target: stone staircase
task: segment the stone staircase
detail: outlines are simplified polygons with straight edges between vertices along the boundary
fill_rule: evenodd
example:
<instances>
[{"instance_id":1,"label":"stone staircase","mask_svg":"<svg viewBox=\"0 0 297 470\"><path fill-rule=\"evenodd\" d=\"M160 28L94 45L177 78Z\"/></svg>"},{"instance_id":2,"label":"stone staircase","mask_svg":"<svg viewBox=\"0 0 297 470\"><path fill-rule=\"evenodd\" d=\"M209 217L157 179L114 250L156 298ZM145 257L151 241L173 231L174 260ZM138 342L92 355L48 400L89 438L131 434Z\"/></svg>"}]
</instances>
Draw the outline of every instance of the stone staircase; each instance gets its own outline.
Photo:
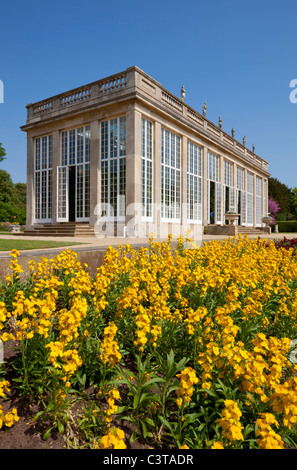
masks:
<instances>
[{"instance_id":1,"label":"stone staircase","mask_svg":"<svg viewBox=\"0 0 297 470\"><path fill-rule=\"evenodd\" d=\"M239 233L244 236L247 235L250 237L254 237L258 236L263 238L266 235L265 232L260 229L261 228L252 227L238 226L238 235Z\"/></svg>"},{"instance_id":2,"label":"stone staircase","mask_svg":"<svg viewBox=\"0 0 297 470\"><path fill-rule=\"evenodd\" d=\"M82 237L80 238L89 237L93 237L95 236L93 228L89 224L88 222L66 222L64 223L48 224L37 226L32 230L27 230L14 235L31 236L54 237Z\"/></svg>"}]
</instances>

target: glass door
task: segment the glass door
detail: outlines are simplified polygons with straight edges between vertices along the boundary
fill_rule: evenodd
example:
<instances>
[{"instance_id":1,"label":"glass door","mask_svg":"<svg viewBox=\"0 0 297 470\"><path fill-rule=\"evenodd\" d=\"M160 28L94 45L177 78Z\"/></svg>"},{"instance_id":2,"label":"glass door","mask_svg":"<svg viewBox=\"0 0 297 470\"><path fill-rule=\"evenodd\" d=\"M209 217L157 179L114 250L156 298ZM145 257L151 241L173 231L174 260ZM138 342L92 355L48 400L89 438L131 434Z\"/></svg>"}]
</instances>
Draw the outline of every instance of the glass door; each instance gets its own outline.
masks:
<instances>
[{"instance_id":1,"label":"glass door","mask_svg":"<svg viewBox=\"0 0 297 470\"><path fill-rule=\"evenodd\" d=\"M68 222L68 190L67 192L68 186L68 167L64 166L59 166L57 169L57 196L57 222Z\"/></svg>"}]
</instances>

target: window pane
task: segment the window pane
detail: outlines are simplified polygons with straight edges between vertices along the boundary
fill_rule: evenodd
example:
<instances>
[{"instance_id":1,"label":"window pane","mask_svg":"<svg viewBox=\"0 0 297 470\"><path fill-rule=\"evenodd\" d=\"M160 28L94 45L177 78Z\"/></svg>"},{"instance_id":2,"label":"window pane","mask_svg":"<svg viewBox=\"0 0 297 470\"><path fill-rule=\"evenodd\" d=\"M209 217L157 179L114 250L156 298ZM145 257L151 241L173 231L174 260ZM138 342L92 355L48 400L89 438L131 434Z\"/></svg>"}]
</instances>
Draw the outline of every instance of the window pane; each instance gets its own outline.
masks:
<instances>
[{"instance_id":1,"label":"window pane","mask_svg":"<svg viewBox=\"0 0 297 470\"><path fill-rule=\"evenodd\" d=\"M76 163L75 158L75 153L76 134L75 130L70 130L69 133L69 165L73 165Z\"/></svg>"},{"instance_id":2,"label":"window pane","mask_svg":"<svg viewBox=\"0 0 297 470\"><path fill-rule=\"evenodd\" d=\"M34 187L35 221L50 219L52 216L52 173L51 169L52 165L52 134L47 136L44 136L35 140L35 164Z\"/></svg>"},{"instance_id":3,"label":"window pane","mask_svg":"<svg viewBox=\"0 0 297 470\"><path fill-rule=\"evenodd\" d=\"M81 163L83 162L84 150L84 130L83 128L79 128L78 130L77 128L77 163Z\"/></svg>"},{"instance_id":4,"label":"window pane","mask_svg":"<svg viewBox=\"0 0 297 470\"><path fill-rule=\"evenodd\" d=\"M35 142L35 170L39 170L40 168L40 138L37 138Z\"/></svg>"},{"instance_id":5,"label":"window pane","mask_svg":"<svg viewBox=\"0 0 297 470\"><path fill-rule=\"evenodd\" d=\"M162 218L177 219L180 217L180 172L179 168L180 162L180 138L174 134L162 128L162 139L163 143L162 147L161 164L161 173L162 177L161 182L161 201L162 207L161 214Z\"/></svg>"},{"instance_id":6,"label":"window pane","mask_svg":"<svg viewBox=\"0 0 297 470\"><path fill-rule=\"evenodd\" d=\"M102 203L108 205L108 211L101 215L125 217L126 205L126 162L125 158L126 154L126 119L124 115L123 117L109 120L101 123L101 199Z\"/></svg>"},{"instance_id":7,"label":"window pane","mask_svg":"<svg viewBox=\"0 0 297 470\"><path fill-rule=\"evenodd\" d=\"M86 126L85 129L85 162L89 162L90 160L90 137L91 139L90 132L90 126Z\"/></svg>"}]
</instances>

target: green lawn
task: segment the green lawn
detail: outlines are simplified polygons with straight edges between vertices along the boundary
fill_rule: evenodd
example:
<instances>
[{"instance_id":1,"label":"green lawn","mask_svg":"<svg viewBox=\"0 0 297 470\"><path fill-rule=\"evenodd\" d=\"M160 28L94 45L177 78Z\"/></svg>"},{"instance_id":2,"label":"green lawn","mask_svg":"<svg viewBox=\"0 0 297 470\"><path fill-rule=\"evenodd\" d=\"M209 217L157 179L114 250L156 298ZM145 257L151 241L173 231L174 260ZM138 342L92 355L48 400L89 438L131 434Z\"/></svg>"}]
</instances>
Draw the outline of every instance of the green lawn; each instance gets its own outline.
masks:
<instances>
[{"instance_id":1,"label":"green lawn","mask_svg":"<svg viewBox=\"0 0 297 470\"><path fill-rule=\"evenodd\" d=\"M50 241L36 240L28 240L6 239L0 239L0 251L11 251L12 249L23 250L39 249L48 248L68 246L76 245L80 245L82 243L74 243L53 241L49 240Z\"/></svg>"}]
</instances>

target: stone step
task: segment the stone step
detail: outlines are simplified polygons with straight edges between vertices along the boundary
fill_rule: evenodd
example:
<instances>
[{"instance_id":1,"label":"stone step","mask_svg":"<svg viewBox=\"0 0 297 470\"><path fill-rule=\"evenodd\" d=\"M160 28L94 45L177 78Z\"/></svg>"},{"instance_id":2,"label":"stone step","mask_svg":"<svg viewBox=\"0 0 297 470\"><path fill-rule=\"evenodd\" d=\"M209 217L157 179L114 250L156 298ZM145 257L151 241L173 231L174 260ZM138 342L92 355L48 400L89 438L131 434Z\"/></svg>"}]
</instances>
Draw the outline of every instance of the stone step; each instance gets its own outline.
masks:
<instances>
[{"instance_id":1,"label":"stone step","mask_svg":"<svg viewBox=\"0 0 297 470\"><path fill-rule=\"evenodd\" d=\"M94 237L94 232L93 228L89 226L89 223L77 222L69 222L67 223L46 224L42 226L36 226L36 228L32 230L25 230L17 235L34 236L57 237L75 237L73 236L82 237Z\"/></svg>"}]
</instances>

